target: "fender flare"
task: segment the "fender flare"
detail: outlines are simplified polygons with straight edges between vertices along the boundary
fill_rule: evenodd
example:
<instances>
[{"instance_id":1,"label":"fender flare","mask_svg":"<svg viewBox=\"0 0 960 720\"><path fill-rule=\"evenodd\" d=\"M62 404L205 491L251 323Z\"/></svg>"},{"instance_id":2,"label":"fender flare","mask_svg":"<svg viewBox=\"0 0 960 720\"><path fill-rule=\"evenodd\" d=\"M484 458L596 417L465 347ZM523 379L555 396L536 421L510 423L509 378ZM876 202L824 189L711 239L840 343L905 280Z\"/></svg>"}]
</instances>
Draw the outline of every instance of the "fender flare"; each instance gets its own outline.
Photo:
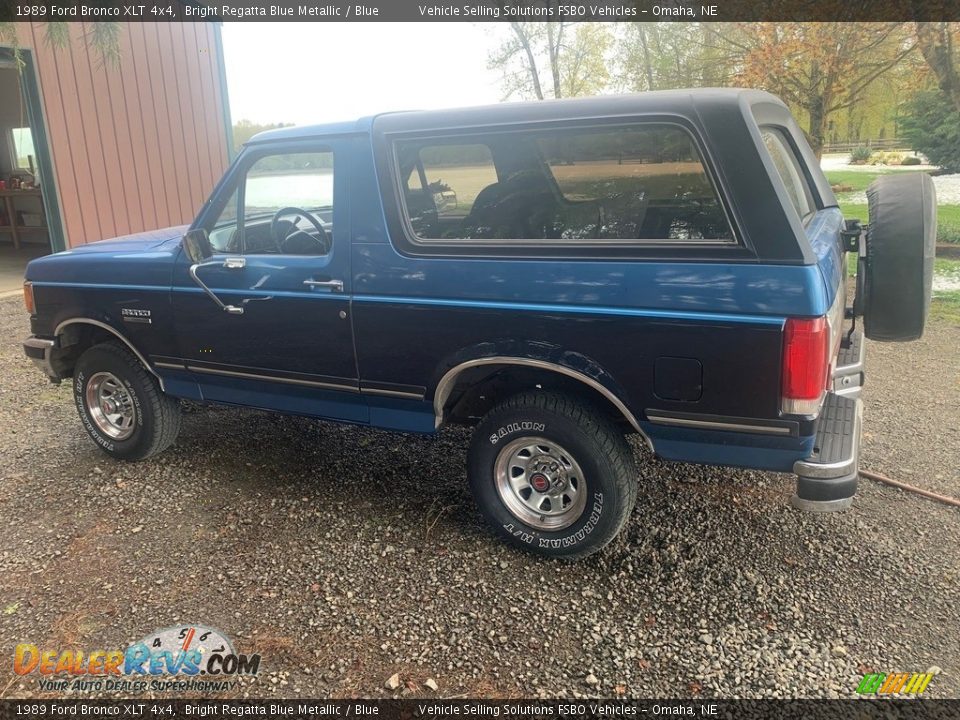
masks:
<instances>
[{"instance_id":1,"label":"fender flare","mask_svg":"<svg viewBox=\"0 0 960 720\"><path fill-rule=\"evenodd\" d=\"M465 370L485 365L513 365L531 367L558 373L578 381L599 393L609 401L641 436L650 450L654 451L652 440L643 430L636 417L619 397L608 388L595 379L581 372L559 364L543 360L508 356L490 356L465 361L454 366L445 373L437 384L434 393L433 404L435 416L435 425L438 429L443 421L444 406L455 386L457 377Z\"/></svg>"},{"instance_id":2,"label":"fender flare","mask_svg":"<svg viewBox=\"0 0 960 720\"><path fill-rule=\"evenodd\" d=\"M104 322L84 317L75 317L63 321L58 324L54 332L54 337L59 337L64 328L70 325L79 324L84 324L93 326L107 331L124 343L127 347L137 358L146 370L152 374L159 382L161 390L165 391L164 382L163 378L157 373L142 354L125 336L112 326Z\"/></svg>"}]
</instances>

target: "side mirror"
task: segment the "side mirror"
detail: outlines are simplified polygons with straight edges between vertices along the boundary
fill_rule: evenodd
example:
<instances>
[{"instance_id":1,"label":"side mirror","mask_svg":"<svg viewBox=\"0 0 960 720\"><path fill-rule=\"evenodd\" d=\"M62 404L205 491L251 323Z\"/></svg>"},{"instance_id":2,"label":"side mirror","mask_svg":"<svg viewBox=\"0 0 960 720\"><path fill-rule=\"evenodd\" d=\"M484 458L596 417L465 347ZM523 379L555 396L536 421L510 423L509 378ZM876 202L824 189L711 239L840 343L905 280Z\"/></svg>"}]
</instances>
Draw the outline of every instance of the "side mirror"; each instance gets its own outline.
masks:
<instances>
[{"instance_id":1,"label":"side mirror","mask_svg":"<svg viewBox=\"0 0 960 720\"><path fill-rule=\"evenodd\" d=\"M194 229L189 231L183 236L182 245L187 256L194 265L202 263L213 255L213 250L206 230L200 229Z\"/></svg>"}]
</instances>

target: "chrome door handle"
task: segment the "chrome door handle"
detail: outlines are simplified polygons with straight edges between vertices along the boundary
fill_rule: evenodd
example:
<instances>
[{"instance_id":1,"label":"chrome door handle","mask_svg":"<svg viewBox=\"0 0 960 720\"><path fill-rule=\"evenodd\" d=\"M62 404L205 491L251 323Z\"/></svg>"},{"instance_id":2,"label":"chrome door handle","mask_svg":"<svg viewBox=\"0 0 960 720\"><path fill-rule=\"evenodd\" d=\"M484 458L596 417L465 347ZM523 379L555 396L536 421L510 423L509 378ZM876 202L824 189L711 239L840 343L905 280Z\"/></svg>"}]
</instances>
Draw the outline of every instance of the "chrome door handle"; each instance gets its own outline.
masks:
<instances>
[{"instance_id":1,"label":"chrome door handle","mask_svg":"<svg viewBox=\"0 0 960 720\"><path fill-rule=\"evenodd\" d=\"M321 281L309 279L304 281L304 284L312 288L326 288L336 292L343 292L344 284L342 280L327 280Z\"/></svg>"},{"instance_id":2,"label":"chrome door handle","mask_svg":"<svg viewBox=\"0 0 960 720\"><path fill-rule=\"evenodd\" d=\"M223 263L223 267L226 269L244 269L246 261L244 257L226 257Z\"/></svg>"}]
</instances>

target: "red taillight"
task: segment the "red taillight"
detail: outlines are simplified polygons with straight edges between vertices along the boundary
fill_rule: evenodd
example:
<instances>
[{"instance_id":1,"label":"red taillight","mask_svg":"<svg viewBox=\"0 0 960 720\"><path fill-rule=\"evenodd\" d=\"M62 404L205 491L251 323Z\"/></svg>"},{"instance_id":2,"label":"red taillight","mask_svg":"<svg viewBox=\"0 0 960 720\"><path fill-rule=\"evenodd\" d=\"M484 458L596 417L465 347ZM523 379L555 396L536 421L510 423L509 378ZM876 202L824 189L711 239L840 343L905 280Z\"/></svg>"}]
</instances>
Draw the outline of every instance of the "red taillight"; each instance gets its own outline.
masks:
<instances>
[{"instance_id":1,"label":"red taillight","mask_svg":"<svg viewBox=\"0 0 960 720\"><path fill-rule=\"evenodd\" d=\"M829 353L830 333L828 323L824 317L812 318L787 318L784 330L782 379L782 411L787 414L812 415L818 412L826 385L829 366Z\"/></svg>"}]
</instances>

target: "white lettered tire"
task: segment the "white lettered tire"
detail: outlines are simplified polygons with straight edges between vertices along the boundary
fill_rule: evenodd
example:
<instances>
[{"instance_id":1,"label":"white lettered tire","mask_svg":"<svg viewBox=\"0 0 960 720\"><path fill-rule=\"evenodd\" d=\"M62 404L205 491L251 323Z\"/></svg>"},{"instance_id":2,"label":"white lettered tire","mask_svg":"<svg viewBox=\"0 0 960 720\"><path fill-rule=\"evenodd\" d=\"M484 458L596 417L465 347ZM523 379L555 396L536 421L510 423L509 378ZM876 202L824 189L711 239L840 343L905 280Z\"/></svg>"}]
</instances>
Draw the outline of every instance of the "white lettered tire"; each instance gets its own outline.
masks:
<instances>
[{"instance_id":1,"label":"white lettered tire","mask_svg":"<svg viewBox=\"0 0 960 720\"><path fill-rule=\"evenodd\" d=\"M614 539L629 519L637 495L636 470L632 452L622 433L598 411L565 395L541 391L519 394L494 407L478 425L471 441L468 462L468 475L472 493L485 518L499 534L518 547L545 556L572 559L583 558L598 551Z\"/></svg>"},{"instance_id":2,"label":"white lettered tire","mask_svg":"<svg viewBox=\"0 0 960 720\"><path fill-rule=\"evenodd\" d=\"M127 460L141 460L161 452L174 443L179 431L180 423L179 402L162 392L157 381L130 351L118 343L108 342L91 347L82 354L74 368L73 385L75 403L84 428L100 449L116 459Z\"/></svg>"}]
</instances>

